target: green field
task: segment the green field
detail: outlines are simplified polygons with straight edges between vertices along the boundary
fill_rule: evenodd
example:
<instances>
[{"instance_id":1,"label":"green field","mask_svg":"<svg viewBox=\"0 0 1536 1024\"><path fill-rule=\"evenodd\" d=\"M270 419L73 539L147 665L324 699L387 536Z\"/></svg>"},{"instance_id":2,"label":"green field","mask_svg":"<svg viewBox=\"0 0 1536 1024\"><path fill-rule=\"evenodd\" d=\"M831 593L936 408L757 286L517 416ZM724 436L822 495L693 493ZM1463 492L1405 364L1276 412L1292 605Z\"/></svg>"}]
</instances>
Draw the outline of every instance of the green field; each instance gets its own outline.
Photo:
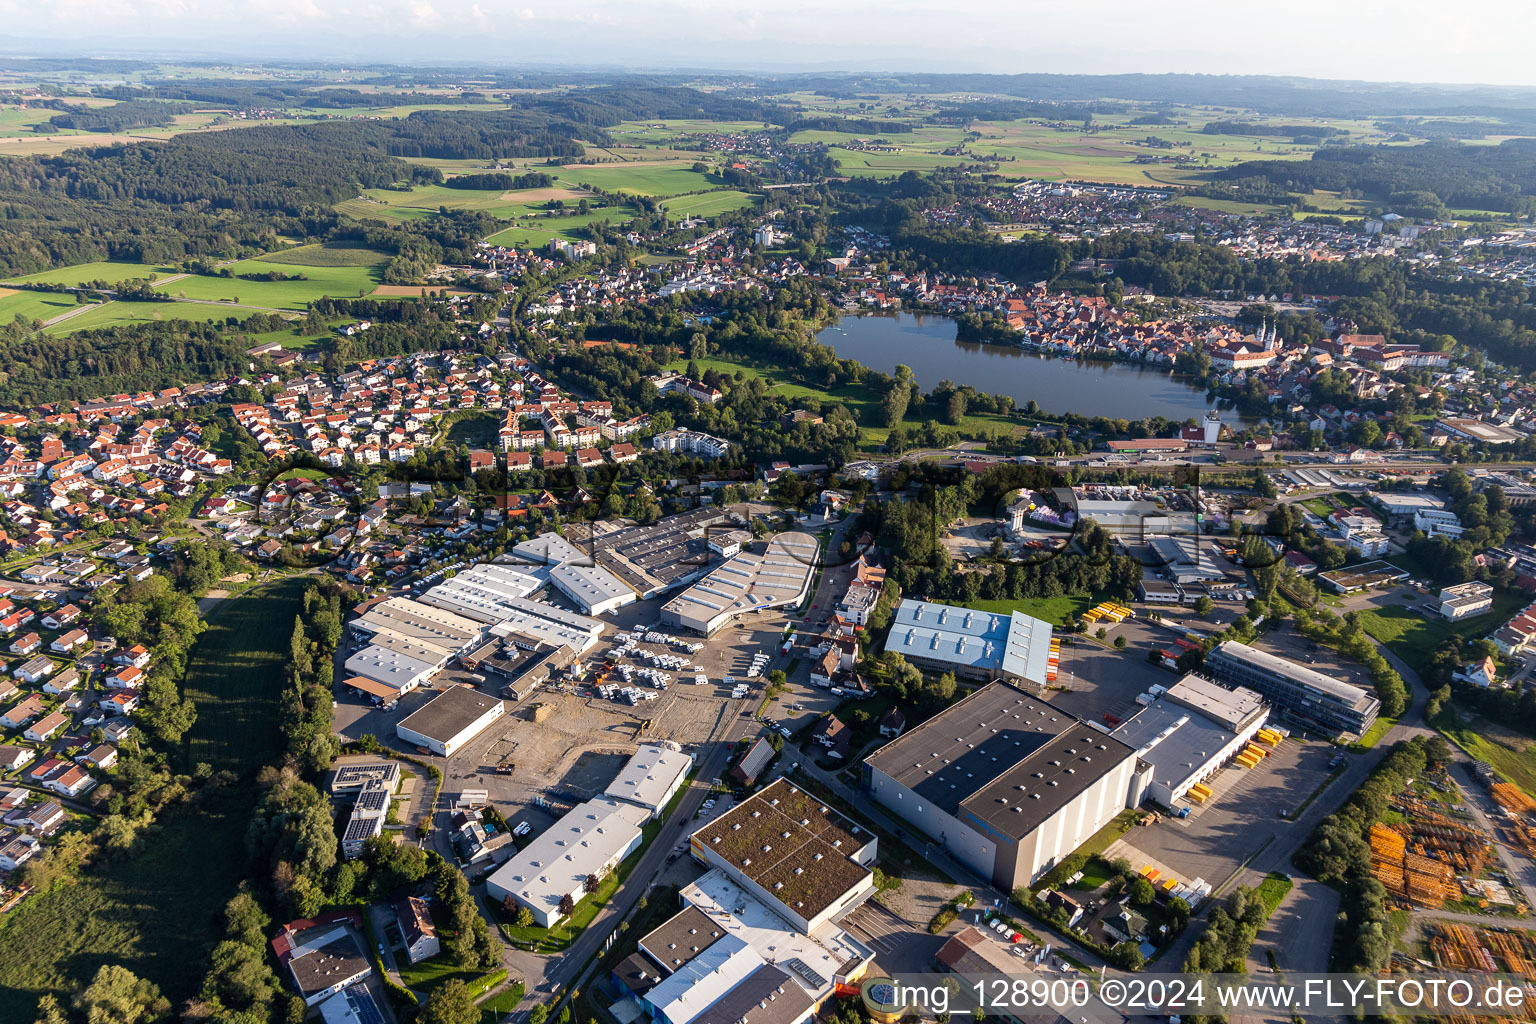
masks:
<instances>
[{"instance_id":1,"label":"green field","mask_svg":"<svg viewBox=\"0 0 1536 1024\"><path fill-rule=\"evenodd\" d=\"M465 444L472 448L493 448L498 444L501 421L497 413L481 411L457 419L449 426L446 439L449 444Z\"/></svg>"},{"instance_id":2,"label":"green field","mask_svg":"<svg viewBox=\"0 0 1536 1024\"><path fill-rule=\"evenodd\" d=\"M1471 638L1487 633L1501 625L1523 602L1520 595L1495 592L1493 609L1486 614L1456 622L1428 618L1408 607L1396 605L1363 609L1357 612L1361 628L1410 664L1423 664L1440 644L1453 635Z\"/></svg>"},{"instance_id":3,"label":"green field","mask_svg":"<svg viewBox=\"0 0 1536 1024\"><path fill-rule=\"evenodd\" d=\"M355 198L335 204L333 208L338 212L357 220L378 220L390 224L395 224L429 218L437 215L437 208L418 208L397 206L362 198Z\"/></svg>"},{"instance_id":4,"label":"green field","mask_svg":"<svg viewBox=\"0 0 1536 1024\"><path fill-rule=\"evenodd\" d=\"M710 217L754 205L756 198L750 194L734 190L722 190L703 194L681 196L663 201L660 206L673 216L686 217Z\"/></svg>"},{"instance_id":5,"label":"green field","mask_svg":"<svg viewBox=\"0 0 1536 1024\"><path fill-rule=\"evenodd\" d=\"M1536 799L1536 755L1529 740L1512 738L1511 742L1519 743L1519 749L1487 738L1484 733L1489 731L1489 724L1473 714L1448 705L1432 724L1474 759L1484 761L1530 796Z\"/></svg>"},{"instance_id":6,"label":"green field","mask_svg":"<svg viewBox=\"0 0 1536 1024\"><path fill-rule=\"evenodd\" d=\"M789 399L810 398L826 403L844 405L854 416L861 426L861 448L872 450L885 442L891 430L881 424L880 393L859 384L840 383L829 388L791 380L788 371L759 364L746 359L737 360L713 356L696 361L702 372L711 369L733 377L738 370L748 377L762 377L767 381L772 393ZM983 429L1013 431L1026 429L1020 420L989 413L968 413L954 429L975 432ZM929 421L932 414L928 407L913 405L902 421L903 428L914 429ZM688 359L679 359L667 364L667 368L681 372L686 369Z\"/></svg>"},{"instance_id":7,"label":"green field","mask_svg":"<svg viewBox=\"0 0 1536 1024\"><path fill-rule=\"evenodd\" d=\"M188 763L208 762L217 770L246 771L271 762L280 748L279 698L286 681L285 665L295 617L299 614L307 580L292 576L225 602L207 619L208 629L199 637L191 653L183 692L197 704L198 719L187 735Z\"/></svg>"},{"instance_id":8,"label":"green field","mask_svg":"<svg viewBox=\"0 0 1536 1024\"><path fill-rule=\"evenodd\" d=\"M650 196L673 196L709 188L723 183L719 178L691 171L691 160L641 167L630 164L608 164L565 167L558 172L557 180L568 186L589 185L611 192L625 192Z\"/></svg>"},{"instance_id":9,"label":"green field","mask_svg":"<svg viewBox=\"0 0 1536 1024\"><path fill-rule=\"evenodd\" d=\"M0 1021L32 1022L38 998L45 993L67 993L72 987L87 984L101 965L118 964L155 983L176 1006L195 993L204 969L206 950L221 936L220 913L244 875L243 837L249 820L249 801L242 796L223 806L210 805L167 811L129 857L106 860L74 881L30 898L0 920Z\"/></svg>"},{"instance_id":10,"label":"green field","mask_svg":"<svg viewBox=\"0 0 1536 1024\"><path fill-rule=\"evenodd\" d=\"M18 281L76 286L89 281L101 280L111 283L129 279L147 278L153 275L161 277L179 272L175 267L123 262L95 262L54 269L10 279Z\"/></svg>"},{"instance_id":11,"label":"green field","mask_svg":"<svg viewBox=\"0 0 1536 1024\"><path fill-rule=\"evenodd\" d=\"M27 320L41 320L45 321L68 311L77 305L73 294L64 294L21 290L12 292L0 288L0 320L0 324L10 324L19 316Z\"/></svg>"},{"instance_id":12,"label":"green field","mask_svg":"<svg viewBox=\"0 0 1536 1024\"><path fill-rule=\"evenodd\" d=\"M1011 600L980 600L970 603L967 607L998 614L1008 614L1015 611L1041 619L1059 627L1068 616L1079 617L1099 602L1088 596L1058 596L1050 598Z\"/></svg>"},{"instance_id":13,"label":"green field","mask_svg":"<svg viewBox=\"0 0 1536 1024\"><path fill-rule=\"evenodd\" d=\"M457 978L476 990L483 991L491 985L501 983L496 979L505 977L505 971L485 972L457 967L445 952L414 964L408 963L405 957L396 957L402 983L418 995L425 996L450 979Z\"/></svg>"},{"instance_id":14,"label":"green field","mask_svg":"<svg viewBox=\"0 0 1536 1024\"><path fill-rule=\"evenodd\" d=\"M179 298L234 302L241 305L275 309L304 309L313 301L323 297L354 298L372 291L382 282L383 260L381 255L378 263L368 266L303 266L291 272L303 274L306 279L297 281L254 281L233 277L190 275L164 285L160 290ZM271 261L252 259L233 264L227 268L234 275L245 273L265 273L277 269Z\"/></svg>"},{"instance_id":15,"label":"green field","mask_svg":"<svg viewBox=\"0 0 1536 1024\"><path fill-rule=\"evenodd\" d=\"M197 303L110 301L96 306L45 329L45 333L52 335L65 335L85 330L154 322L166 320L205 321L223 321L230 317L242 317L250 315L250 311Z\"/></svg>"},{"instance_id":16,"label":"green field","mask_svg":"<svg viewBox=\"0 0 1536 1024\"><path fill-rule=\"evenodd\" d=\"M373 249L343 245L320 244L303 246L267 254L256 258L260 262L307 267L373 267L389 261L388 254Z\"/></svg>"},{"instance_id":17,"label":"green field","mask_svg":"<svg viewBox=\"0 0 1536 1024\"><path fill-rule=\"evenodd\" d=\"M592 224L601 222L620 223L630 220L636 211L627 206L589 210L587 214L576 213L558 216L519 216L514 225L488 236L485 240L492 244L523 248L535 248L543 246L556 236L573 241L585 238L583 229Z\"/></svg>"}]
</instances>

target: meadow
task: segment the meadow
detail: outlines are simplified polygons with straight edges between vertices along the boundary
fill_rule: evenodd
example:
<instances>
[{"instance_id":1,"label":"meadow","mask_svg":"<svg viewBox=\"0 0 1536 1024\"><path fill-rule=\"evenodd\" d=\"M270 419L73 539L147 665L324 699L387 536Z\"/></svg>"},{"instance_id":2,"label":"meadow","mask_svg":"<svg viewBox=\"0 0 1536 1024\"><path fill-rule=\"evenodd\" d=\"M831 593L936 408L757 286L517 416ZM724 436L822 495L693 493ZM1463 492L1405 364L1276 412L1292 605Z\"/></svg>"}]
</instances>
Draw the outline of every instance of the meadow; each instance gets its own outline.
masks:
<instances>
[{"instance_id":1,"label":"meadow","mask_svg":"<svg viewBox=\"0 0 1536 1024\"><path fill-rule=\"evenodd\" d=\"M791 399L813 399L829 405L844 405L860 425L860 450L875 451L888 439L891 430L881 423L881 393L862 384L842 383L827 387L795 380L785 370L750 361L712 356L695 361L702 372L712 369L733 377L739 370L746 377L763 377L773 394ZM977 433L983 430L1012 432L1028 430L1023 421L991 413L967 413L953 429ZM932 419L931 409L913 404L900 425L910 431L921 427ZM667 369L683 372L690 361L684 358L667 364Z\"/></svg>"},{"instance_id":2,"label":"meadow","mask_svg":"<svg viewBox=\"0 0 1536 1024\"><path fill-rule=\"evenodd\" d=\"M74 308L77 304L72 294L64 294L0 288L0 324L9 324L19 316L27 320L48 320Z\"/></svg>"},{"instance_id":3,"label":"meadow","mask_svg":"<svg viewBox=\"0 0 1536 1024\"><path fill-rule=\"evenodd\" d=\"M105 860L73 881L31 897L0 920L0 1021L33 1021L38 998L45 993L63 993L89 982L101 965L118 964L157 984L176 1005L196 993L206 950L221 936L220 912L244 876L243 838L249 819L249 799L238 792L221 803L168 810L128 855Z\"/></svg>"},{"instance_id":4,"label":"meadow","mask_svg":"<svg viewBox=\"0 0 1536 1024\"><path fill-rule=\"evenodd\" d=\"M255 258L261 262L306 267L372 267L387 261L388 255L377 250L347 245L326 244L302 246L266 254Z\"/></svg>"},{"instance_id":5,"label":"meadow","mask_svg":"<svg viewBox=\"0 0 1536 1024\"><path fill-rule=\"evenodd\" d=\"M166 276L179 273L178 268L148 264L121 262L93 262L47 270L38 273L16 277L8 280L30 283L62 284L69 286L78 286L86 282L98 280L114 283L124 280Z\"/></svg>"},{"instance_id":6,"label":"meadow","mask_svg":"<svg viewBox=\"0 0 1536 1024\"><path fill-rule=\"evenodd\" d=\"M303 273L306 279L294 281L254 281L233 277L188 275L159 287L172 297L236 303L241 305L275 309L303 309L320 297L349 298L365 295L381 284L385 259L381 253L373 265L314 266L305 264L290 273ZM232 275L272 272L275 262L265 257L234 263L227 268Z\"/></svg>"},{"instance_id":7,"label":"meadow","mask_svg":"<svg viewBox=\"0 0 1536 1024\"><path fill-rule=\"evenodd\" d=\"M735 190L722 190L711 192L680 196L662 201L660 205L670 215L680 217L712 217L723 213L745 208L755 204L755 196Z\"/></svg>"},{"instance_id":8,"label":"meadow","mask_svg":"<svg viewBox=\"0 0 1536 1024\"><path fill-rule=\"evenodd\" d=\"M1439 619L1430 620L1409 607L1398 605L1359 609L1358 617L1361 628L1410 664L1423 664L1443 642L1452 636L1475 637L1492 631L1509 618L1524 602L1521 596L1496 591L1493 607L1488 613L1456 622Z\"/></svg>"},{"instance_id":9,"label":"meadow","mask_svg":"<svg viewBox=\"0 0 1536 1024\"><path fill-rule=\"evenodd\" d=\"M207 620L209 628L199 637L191 653L184 688L185 695L196 703L198 716L187 738L187 763L207 762L217 770L249 771L274 760L281 747L280 694L286 683L285 665L289 657L288 644L308 581L301 577L289 577L223 602Z\"/></svg>"},{"instance_id":10,"label":"meadow","mask_svg":"<svg viewBox=\"0 0 1536 1024\"><path fill-rule=\"evenodd\" d=\"M714 187L724 183L718 178L691 170L691 160L655 164L623 163L588 165L567 165L558 171L557 180L570 186L590 185L611 192L624 192L648 196L673 196Z\"/></svg>"},{"instance_id":11,"label":"meadow","mask_svg":"<svg viewBox=\"0 0 1536 1024\"><path fill-rule=\"evenodd\" d=\"M617 206L594 209L585 214L577 213L552 216L522 216L512 225L487 237L486 241L492 244L524 248L536 248L546 244L555 237L576 240L583 238L582 229L597 222L622 223L631 219L635 212L630 206Z\"/></svg>"},{"instance_id":12,"label":"meadow","mask_svg":"<svg viewBox=\"0 0 1536 1024\"><path fill-rule=\"evenodd\" d=\"M245 311L198 303L110 301L92 307L80 313L45 328L45 334L64 335L86 330L171 320L180 320L198 322L223 321L229 318L249 315L249 311Z\"/></svg>"}]
</instances>

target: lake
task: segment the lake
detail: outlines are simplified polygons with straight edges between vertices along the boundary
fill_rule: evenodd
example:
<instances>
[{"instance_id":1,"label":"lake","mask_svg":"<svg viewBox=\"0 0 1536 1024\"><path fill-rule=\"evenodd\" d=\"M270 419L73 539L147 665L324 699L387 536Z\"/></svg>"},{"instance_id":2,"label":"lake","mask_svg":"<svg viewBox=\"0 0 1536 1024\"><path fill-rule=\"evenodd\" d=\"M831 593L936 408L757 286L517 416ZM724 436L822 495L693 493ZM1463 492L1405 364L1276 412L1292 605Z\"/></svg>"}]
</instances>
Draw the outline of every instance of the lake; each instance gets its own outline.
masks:
<instances>
[{"instance_id":1,"label":"lake","mask_svg":"<svg viewBox=\"0 0 1536 1024\"><path fill-rule=\"evenodd\" d=\"M1189 383L1164 368L1128 362L1082 361L1037 353L1014 346L957 341L955 321L945 316L901 313L892 315L848 316L819 333L816 340L834 349L840 358L852 358L872 369L891 374L899 363L911 367L924 391L929 391L945 378L983 392L1012 396L1021 408L1032 398L1044 412L1136 419L1158 416L1177 421L1200 417L1217 405L1202 388ZM1223 418L1234 425L1243 418L1234 409L1221 409Z\"/></svg>"}]
</instances>

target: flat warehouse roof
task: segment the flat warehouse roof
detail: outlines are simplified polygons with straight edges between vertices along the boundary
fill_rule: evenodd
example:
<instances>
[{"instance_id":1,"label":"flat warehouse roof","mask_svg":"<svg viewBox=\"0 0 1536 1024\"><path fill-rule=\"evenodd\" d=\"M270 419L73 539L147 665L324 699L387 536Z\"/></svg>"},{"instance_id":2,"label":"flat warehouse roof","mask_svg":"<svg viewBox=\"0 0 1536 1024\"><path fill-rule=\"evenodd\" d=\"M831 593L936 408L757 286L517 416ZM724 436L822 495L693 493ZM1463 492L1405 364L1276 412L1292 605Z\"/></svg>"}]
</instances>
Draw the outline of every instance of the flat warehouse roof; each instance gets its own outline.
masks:
<instances>
[{"instance_id":1,"label":"flat warehouse roof","mask_svg":"<svg viewBox=\"0 0 1536 1024\"><path fill-rule=\"evenodd\" d=\"M804 593L815 565L818 543L815 538L801 533L783 533L770 538L763 554L743 551L729 559L668 603L663 609L698 628L714 623L723 615L743 613L766 607L775 607L795 601Z\"/></svg>"},{"instance_id":2,"label":"flat warehouse roof","mask_svg":"<svg viewBox=\"0 0 1536 1024\"><path fill-rule=\"evenodd\" d=\"M1193 674L1188 674L1163 693L1159 698L1198 712L1234 731L1241 729L1264 707L1263 697L1253 690L1240 686L1229 689Z\"/></svg>"},{"instance_id":3,"label":"flat warehouse roof","mask_svg":"<svg viewBox=\"0 0 1536 1024\"><path fill-rule=\"evenodd\" d=\"M348 658L344 666L348 672L368 677L393 686L397 689L405 689L415 685L435 672L441 665L441 661L431 662L422 661L377 645L369 645Z\"/></svg>"},{"instance_id":4,"label":"flat warehouse roof","mask_svg":"<svg viewBox=\"0 0 1536 1024\"><path fill-rule=\"evenodd\" d=\"M1153 781L1175 788L1191 776L1202 772L1213 758L1235 739L1237 732L1222 722L1164 698L1159 698L1113 730L1110 735L1136 749L1137 756L1151 765Z\"/></svg>"},{"instance_id":5,"label":"flat warehouse roof","mask_svg":"<svg viewBox=\"0 0 1536 1024\"><path fill-rule=\"evenodd\" d=\"M405 729L440 742L451 740L486 715L496 706L502 704L501 700L480 693L472 688L454 685L398 723L397 728Z\"/></svg>"},{"instance_id":6,"label":"flat warehouse roof","mask_svg":"<svg viewBox=\"0 0 1536 1024\"><path fill-rule=\"evenodd\" d=\"M580 889L586 877L597 872L641 835L641 825L650 815L644 808L602 796L575 807L552 826L536 836L520 851L490 876L489 883L516 895L526 903L542 906L553 913L563 896Z\"/></svg>"},{"instance_id":7,"label":"flat warehouse roof","mask_svg":"<svg viewBox=\"0 0 1536 1024\"><path fill-rule=\"evenodd\" d=\"M669 790L691 767L694 758L684 752L653 744L648 744L640 747L605 791L607 795L653 809L659 809Z\"/></svg>"},{"instance_id":8,"label":"flat warehouse roof","mask_svg":"<svg viewBox=\"0 0 1536 1024\"><path fill-rule=\"evenodd\" d=\"M634 590L603 568L568 563L556 566L550 572L550 580L569 596L590 608L618 600L632 600L636 595Z\"/></svg>"},{"instance_id":9,"label":"flat warehouse roof","mask_svg":"<svg viewBox=\"0 0 1536 1024\"><path fill-rule=\"evenodd\" d=\"M696 907L686 906L683 910L640 939L637 946L669 973L678 969L725 935L725 930Z\"/></svg>"},{"instance_id":10,"label":"flat warehouse roof","mask_svg":"<svg viewBox=\"0 0 1536 1024\"><path fill-rule=\"evenodd\" d=\"M875 839L872 835L839 813L781 778L694 833L692 840L765 889L802 919L819 915L870 874L870 870L848 859Z\"/></svg>"},{"instance_id":11,"label":"flat warehouse roof","mask_svg":"<svg viewBox=\"0 0 1536 1024\"><path fill-rule=\"evenodd\" d=\"M980 689L876 751L865 763L954 816L962 807L1016 838L1024 836L1066 802L1135 754L1129 746L1102 733L1064 711L1035 698L1007 682L998 681Z\"/></svg>"},{"instance_id":12,"label":"flat warehouse roof","mask_svg":"<svg viewBox=\"0 0 1536 1024\"><path fill-rule=\"evenodd\" d=\"M590 553L577 547L555 532L549 532L516 544L512 550L514 555L534 563L551 564L575 560L590 560Z\"/></svg>"},{"instance_id":13,"label":"flat warehouse roof","mask_svg":"<svg viewBox=\"0 0 1536 1024\"><path fill-rule=\"evenodd\" d=\"M452 656L452 652L437 644L409 639L385 630L371 638L371 645L425 663L440 667Z\"/></svg>"}]
</instances>

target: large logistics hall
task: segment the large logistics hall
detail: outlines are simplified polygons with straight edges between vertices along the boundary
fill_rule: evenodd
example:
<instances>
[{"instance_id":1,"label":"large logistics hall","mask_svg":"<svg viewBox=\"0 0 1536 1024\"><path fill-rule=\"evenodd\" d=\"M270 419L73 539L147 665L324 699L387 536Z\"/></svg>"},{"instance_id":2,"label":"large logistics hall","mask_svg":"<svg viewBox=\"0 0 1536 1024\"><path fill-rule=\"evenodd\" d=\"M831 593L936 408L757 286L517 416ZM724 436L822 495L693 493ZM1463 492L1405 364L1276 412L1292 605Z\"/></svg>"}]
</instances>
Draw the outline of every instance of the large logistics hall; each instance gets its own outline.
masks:
<instances>
[{"instance_id":1,"label":"large logistics hall","mask_svg":"<svg viewBox=\"0 0 1536 1024\"><path fill-rule=\"evenodd\" d=\"M1242 753L1265 727L1270 709L1257 692L1241 687L1228 689L1194 675L1187 675L1170 688L1137 698L1145 707L1109 733L1132 748L1146 767L1135 803L1148 798L1172 810L1194 790L1199 803L1203 784Z\"/></svg>"},{"instance_id":2,"label":"large logistics hall","mask_svg":"<svg viewBox=\"0 0 1536 1024\"><path fill-rule=\"evenodd\" d=\"M776 535L768 540L763 553L743 550L717 567L702 579L663 606L660 619L668 626L708 636L742 616L756 611L797 605L805 599L816 567L819 544L815 537L803 533L791 532Z\"/></svg>"},{"instance_id":3,"label":"large logistics hall","mask_svg":"<svg viewBox=\"0 0 1536 1024\"><path fill-rule=\"evenodd\" d=\"M875 752L865 760L863 783L875 800L945 846L953 855L1006 892L1029 883L1083 843L1122 810L1137 803L1138 759L1132 747L1003 680L983 687Z\"/></svg>"}]
</instances>

